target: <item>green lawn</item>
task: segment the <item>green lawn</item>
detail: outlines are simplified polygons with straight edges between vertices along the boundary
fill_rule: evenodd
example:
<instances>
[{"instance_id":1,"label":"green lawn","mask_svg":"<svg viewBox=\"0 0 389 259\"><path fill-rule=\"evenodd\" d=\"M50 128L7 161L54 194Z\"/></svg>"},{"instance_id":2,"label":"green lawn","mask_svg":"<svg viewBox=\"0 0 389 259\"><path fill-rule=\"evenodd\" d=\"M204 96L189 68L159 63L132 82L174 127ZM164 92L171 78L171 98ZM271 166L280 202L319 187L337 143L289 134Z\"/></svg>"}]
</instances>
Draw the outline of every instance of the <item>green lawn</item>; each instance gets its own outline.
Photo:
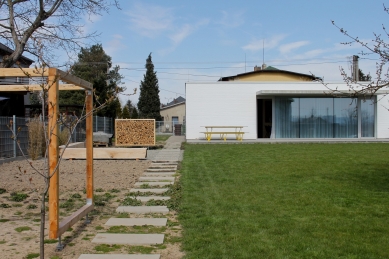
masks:
<instances>
[{"instance_id":1,"label":"green lawn","mask_svg":"<svg viewBox=\"0 0 389 259\"><path fill-rule=\"evenodd\" d=\"M167 142L165 141L173 135L156 135L156 142Z\"/></svg>"},{"instance_id":2,"label":"green lawn","mask_svg":"<svg viewBox=\"0 0 389 259\"><path fill-rule=\"evenodd\" d=\"M389 144L304 144L194 145L186 144L181 178L183 191L180 216L184 231L183 246L187 258L354 258L389 258Z\"/></svg>"}]
</instances>

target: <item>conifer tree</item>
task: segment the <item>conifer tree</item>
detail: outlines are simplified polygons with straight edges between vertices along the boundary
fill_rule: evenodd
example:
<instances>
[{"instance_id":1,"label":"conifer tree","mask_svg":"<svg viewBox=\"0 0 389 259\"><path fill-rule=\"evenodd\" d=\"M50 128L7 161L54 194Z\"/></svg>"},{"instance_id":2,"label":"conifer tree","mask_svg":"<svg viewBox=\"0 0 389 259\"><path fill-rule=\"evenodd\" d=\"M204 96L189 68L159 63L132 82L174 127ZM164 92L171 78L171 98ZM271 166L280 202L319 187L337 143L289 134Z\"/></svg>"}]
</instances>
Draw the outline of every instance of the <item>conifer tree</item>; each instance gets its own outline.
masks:
<instances>
[{"instance_id":1,"label":"conifer tree","mask_svg":"<svg viewBox=\"0 0 389 259\"><path fill-rule=\"evenodd\" d=\"M140 84L140 94L138 104L138 110L140 118L145 118L154 119L158 121L161 120L160 111L160 106L159 89L158 80L156 74L154 71L154 66L152 62L151 53L150 53L146 61L146 73L143 80Z\"/></svg>"},{"instance_id":2,"label":"conifer tree","mask_svg":"<svg viewBox=\"0 0 389 259\"><path fill-rule=\"evenodd\" d=\"M130 117L130 113L127 106L126 105L123 107L122 114L122 118L125 119L129 119Z\"/></svg>"}]
</instances>

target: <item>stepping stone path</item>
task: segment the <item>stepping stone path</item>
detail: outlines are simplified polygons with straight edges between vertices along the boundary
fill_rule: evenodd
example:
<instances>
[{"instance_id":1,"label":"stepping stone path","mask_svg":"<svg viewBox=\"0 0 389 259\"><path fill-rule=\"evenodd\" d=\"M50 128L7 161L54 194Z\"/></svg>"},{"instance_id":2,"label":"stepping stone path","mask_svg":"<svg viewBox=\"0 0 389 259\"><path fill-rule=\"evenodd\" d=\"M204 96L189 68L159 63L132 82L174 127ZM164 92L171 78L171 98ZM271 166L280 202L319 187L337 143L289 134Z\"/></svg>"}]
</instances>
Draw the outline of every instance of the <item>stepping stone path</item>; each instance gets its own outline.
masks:
<instances>
[{"instance_id":1,"label":"stepping stone path","mask_svg":"<svg viewBox=\"0 0 389 259\"><path fill-rule=\"evenodd\" d=\"M152 165L149 167L134 185L134 186L139 187L145 186L145 184L153 188L134 188L130 189L130 192L135 193L146 193L161 194L167 191L168 188L162 186L170 185L174 183L177 166L176 162L153 161ZM163 244L164 238L164 234L124 234L98 233L92 241L92 243L101 244L136 245L148 245ZM167 218L148 218L111 218L104 224L107 226L142 226L146 225L155 226L166 226L167 222ZM160 259L160 254L82 254L78 259ZM151 213L166 214L170 211L166 206L146 206L119 206L116 210L116 212L123 212L133 214L147 214ZM171 197L166 197L153 195L151 196L139 196L135 197L143 203L153 199L156 200L167 200Z\"/></svg>"}]
</instances>

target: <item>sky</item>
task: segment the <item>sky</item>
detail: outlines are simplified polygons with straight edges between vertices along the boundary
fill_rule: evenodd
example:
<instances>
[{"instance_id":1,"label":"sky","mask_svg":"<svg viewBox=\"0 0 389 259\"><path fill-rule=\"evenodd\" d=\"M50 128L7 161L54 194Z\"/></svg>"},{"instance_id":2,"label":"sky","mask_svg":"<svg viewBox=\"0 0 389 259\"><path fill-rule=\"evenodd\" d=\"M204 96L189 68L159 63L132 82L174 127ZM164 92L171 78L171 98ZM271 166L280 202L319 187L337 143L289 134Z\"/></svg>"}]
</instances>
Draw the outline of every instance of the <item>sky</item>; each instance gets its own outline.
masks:
<instances>
[{"instance_id":1,"label":"sky","mask_svg":"<svg viewBox=\"0 0 389 259\"><path fill-rule=\"evenodd\" d=\"M137 94L132 96L124 95L120 97L123 106L129 98L133 103L137 103L139 95L139 85L145 73L145 60L151 52L159 83L160 101L165 104L180 96L185 97L185 82L215 82L221 77L253 71L254 66L261 66L263 62L268 66L295 72L314 75L323 78L325 82L342 82L339 67L349 71L352 55L357 55L364 49L355 44L345 45L340 43L350 41L332 24L332 20L352 35L371 43L375 33L383 34L382 25L387 23L389 16L384 10L382 1L372 0L340 0L314 1L310 0L256 1L250 0L240 1L198 0L194 1L120 0L120 9L113 8L99 16L85 17L85 32L97 32L101 35L93 41L85 42L89 44L100 43L108 55L112 57L113 65L119 65L121 74L125 77L123 81L127 94L132 93L134 88L138 88ZM374 79L377 56L372 55L360 56L359 66L365 74L370 73Z\"/></svg>"}]
</instances>

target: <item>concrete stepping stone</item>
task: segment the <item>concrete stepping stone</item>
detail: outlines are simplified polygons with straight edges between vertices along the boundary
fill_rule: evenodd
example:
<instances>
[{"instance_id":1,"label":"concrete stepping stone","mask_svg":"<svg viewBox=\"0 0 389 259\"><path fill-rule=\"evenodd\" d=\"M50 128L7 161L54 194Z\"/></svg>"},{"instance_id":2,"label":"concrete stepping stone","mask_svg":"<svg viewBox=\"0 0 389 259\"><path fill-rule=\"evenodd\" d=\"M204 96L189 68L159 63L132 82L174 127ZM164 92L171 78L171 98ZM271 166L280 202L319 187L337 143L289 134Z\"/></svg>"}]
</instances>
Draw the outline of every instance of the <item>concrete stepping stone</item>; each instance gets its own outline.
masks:
<instances>
[{"instance_id":1,"label":"concrete stepping stone","mask_svg":"<svg viewBox=\"0 0 389 259\"><path fill-rule=\"evenodd\" d=\"M150 186L164 186L173 184L175 182L137 182L133 185L135 186L139 186L138 187L146 184Z\"/></svg>"},{"instance_id":2,"label":"concrete stepping stone","mask_svg":"<svg viewBox=\"0 0 389 259\"><path fill-rule=\"evenodd\" d=\"M167 222L167 218L111 218L104 224L107 226L142 226L146 225L155 226L166 226Z\"/></svg>"},{"instance_id":3,"label":"concrete stepping stone","mask_svg":"<svg viewBox=\"0 0 389 259\"><path fill-rule=\"evenodd\" d=\"M169 168L167 169L146 169L145 172L175 172L175 170Z\"/></svg>"},{"instance_id":4,"label":"concrete stepping stone","mask_svg":"<svg viewBox=\"0 0 389 259\"><path fill-rule=\"evenodd\" d=\"M158 165L178 165L178 163L173 161L174 162L170 161L161 161L156 160L152 161L152 164L155 165L157 164Z\"/></svg>"},{"instance_id":5,"label":"concrete stepping stone","mask_svg":"<svg viewBox=\"0 0 389 259\"><path fill-rule=\"evenodd\" d=\"M164 234L118 234L102 233L98 233L92 241L92 243L109 244L113 244L134 245L148 245L163 244L164 236Z\"/></svg>"},{"instance_id":6,"label":"concrete stepping stone","mask_svg":"<svg viewBox=\"0 0 389 259\"><path fill-rule=\"evenodd\" d=\"M167 188L161 189L155 189L157 188L149 189L141 189L133 188L129 190L131 191L129 192L134 192L134 193L138 192L143 193L149 192L157 194L161 194L169 190Z\"/></svg>"},{"instance_id":7,"label":"concrete stepping stone","mask_svg":"<svg viewBox=\"0 0 389 259\"><path fill-rule=\"evenodd\" d=\"M142 202L146 202L153 199L154 200L168 200L171 198L167 196L137 196L136 199L141 201Z\"/></svg>"},{"instance_id":8,"label":"concrete stepping stone","mask_svg":"<svg viewBox=\"0 0 389 259\"><path fill-rule=\"evenodd\" d=\"M154 181L161 181L168 182L166 181L173 182L174 182L175 178L176 177L162 177L154 176L156 177L152 176L154 177L140 176L142 177L139 177L138 181L143 181L147 182Z\"/></svg>"},{"instance_id":9,"label":"concrete stepping stone","mask_svg":"<svg viewBox=\"0 0 389 259\"><path fill-rule=\"evenodd\" d=\"M116 210L116 212L122 212L138 214L156 213L160 213L165 214L169 212L169 208L168 210L167 206L119 206Z\"/></svg>"},{"instance_id":10,"label":"concrete stepping stone","mask_svg":"<svg viewBox=\"0 0 389 259\"><path fill-rule=\"evenodd\" d=\"M79 258L77 259L160 259L160 255L158 254L81 254Z\"/></svg>"},{"instance_id":11,"label":"concrete stepping stone","mask_svg":"<svg viewBox=\"0 0 389 259\"><path fill-rule=\"evenodd\" d=\"M145 173L141 176L148 177L153 177L157 176L164 177L174 176L175 174L176 173L168 172L160 172L158 173Z\"/></svg>"},{"instance_id":12,"label":"concrete stepping stone","mask_svg":"<svg viewBox=\"0 0 389 259\"><path fill-rule=\"evenodd\" d=\"M177 168L177 166L175 165L152 165L147 168L152 169L169 169L176 170Z\"/></svg>"}]
</instances>

